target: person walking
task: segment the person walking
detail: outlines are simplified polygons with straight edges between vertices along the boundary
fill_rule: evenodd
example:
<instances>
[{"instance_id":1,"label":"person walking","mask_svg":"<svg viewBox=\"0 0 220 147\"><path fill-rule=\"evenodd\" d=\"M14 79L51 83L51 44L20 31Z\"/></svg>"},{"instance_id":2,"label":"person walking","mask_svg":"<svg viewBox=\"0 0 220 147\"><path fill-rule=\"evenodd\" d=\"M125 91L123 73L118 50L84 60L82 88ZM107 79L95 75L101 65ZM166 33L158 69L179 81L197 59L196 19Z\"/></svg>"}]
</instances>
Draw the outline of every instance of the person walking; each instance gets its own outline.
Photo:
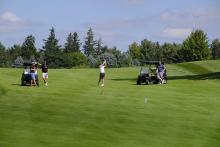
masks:
<instances>
[{"instance_id":1,"label":"person walking","mask_svg":"<svg viewBox=\"0 0 220 147\"><path fill-rule=\"evenodd\" d=\"M42 76L45 86L48 86L48 67L46 63L46 60L45 60L43 65L41 66L42 72Z\"/></svg>"}]
</instances>

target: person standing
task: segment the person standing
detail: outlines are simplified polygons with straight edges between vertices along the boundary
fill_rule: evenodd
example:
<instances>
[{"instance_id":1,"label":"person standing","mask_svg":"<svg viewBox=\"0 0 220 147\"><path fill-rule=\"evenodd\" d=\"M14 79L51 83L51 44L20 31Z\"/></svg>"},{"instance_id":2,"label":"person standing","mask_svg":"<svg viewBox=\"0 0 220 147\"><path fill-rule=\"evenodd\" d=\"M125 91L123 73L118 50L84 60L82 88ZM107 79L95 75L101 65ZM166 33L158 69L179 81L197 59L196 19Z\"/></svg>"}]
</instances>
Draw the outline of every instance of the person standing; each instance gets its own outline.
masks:
<instances>
[{"instance_id":1,"label":"person standing","mask_svg":"<svg viewBox=\"0 0 220 147\"><path fill-rule=\"evenodd\" d=\"M31 87L33 83L35 87L37 85L36 80L36 72L37 70L34 62L32 62L32 66L30 67L31 81Z\"/></svg>"},{"instance_id":2,"label":"person standing","mask_svg":"<svg viewBox=\"0 0 220 147\"><path fill-rule=\"evenodd\" d=\"M162 84L164 83L164 77L165 67L164 66L160 61L157 67L157 78L159 79L159 83Z\"/></svg>"},{"instance_id":3,"label":"person standing","mask_svg":"<svg viewBox=\"0 0 220 147\"><path fill-rule=\"evenodd\" d=\"M100 63L99 69L100 67L100 74L98 84L99 85L101 81L102 85L101 83L102 88L104 85L105 71L106 64L106 60L104 60L104 61L101 65Z\"/></svg>"},{"instance_id":4,"label":"person standing","mask_svg":"<svg viewBox=\"0 0 220 147\"><path fill-rule=\"evenodd\" d=\"M43 65L41 66L42 70L42 75L45 86L48 86L48 67L46 63L46 60L45 60Z\"/></svg>"}]
</instances>

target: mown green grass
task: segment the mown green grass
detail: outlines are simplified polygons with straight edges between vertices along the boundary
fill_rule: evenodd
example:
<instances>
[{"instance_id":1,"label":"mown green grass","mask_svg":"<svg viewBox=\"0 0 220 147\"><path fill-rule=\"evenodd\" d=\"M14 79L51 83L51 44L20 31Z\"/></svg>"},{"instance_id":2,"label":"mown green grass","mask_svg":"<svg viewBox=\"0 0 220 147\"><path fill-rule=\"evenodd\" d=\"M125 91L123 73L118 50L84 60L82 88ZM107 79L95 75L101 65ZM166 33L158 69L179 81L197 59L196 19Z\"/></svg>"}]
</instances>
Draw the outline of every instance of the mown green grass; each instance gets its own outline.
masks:
<instances>
[{"instance_id":1,"label":"mown green grass","mask_svg":"<svg viewBox=\"0 0 220 147\"><path fill-rule=\"evenodd\" d=\"M81 147L105 147L109 146L118 147L186 147L220 147L220 81L220 61L208 61L204 62L195 62L171 65L167 65L168 70L169 80L167 85L145 85L137 86L135 80L139 72L139 68L106 69L106 82L103 88L97 86L99 69L52 69L49 73L49 86L31 87L21 87L20 84L21 69L0 69L0 147L70 147L74 146Z\"/></svg>"}]
</instances>

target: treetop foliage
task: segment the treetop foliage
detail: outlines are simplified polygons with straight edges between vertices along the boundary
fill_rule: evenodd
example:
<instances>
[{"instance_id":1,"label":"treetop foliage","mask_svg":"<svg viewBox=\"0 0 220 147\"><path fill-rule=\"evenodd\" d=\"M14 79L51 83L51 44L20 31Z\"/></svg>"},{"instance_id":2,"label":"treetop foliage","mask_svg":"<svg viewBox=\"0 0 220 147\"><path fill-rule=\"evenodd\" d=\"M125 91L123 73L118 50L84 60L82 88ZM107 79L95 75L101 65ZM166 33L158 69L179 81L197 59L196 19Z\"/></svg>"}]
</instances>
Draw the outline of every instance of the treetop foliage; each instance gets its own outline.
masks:
<instances>
[{"instance_id":1,"label":"treetop foliage","mask_svg":"<svg viewBox=\"0 0 220 147\"><path fill-rule=\"evenodd\" d=\"M182 44L174 43L168 43L166 42L162 44L158 42L153 42L147 39L143 39L140 43L136 42L131 43L128 47L128 50L124 52L121 51L116 47L109 48L108 46L103 44L102 37L95 41L95 37L92 28L89 28L83 44L80 40L77 32L69 33L63 46L59 45L59 41L56 37L55 30L53 27L49 30L49 35L47 39L44 39L44 44L41 50L35 47L35 37L32 35L28 35L24 40L21 46L16 44L11 47L7 48L0 42L0 61L1 59L0 67L9 67L13 65L18 65L26 60L42 62L46 60L50 68L70 68L76 66L83 66L98 67L101 62L105 59L109 67L139 66L143 60L158 60L163 61L166 63L174 63L188 61L194 61L212 59L220 59L220 43L219 39L214 39L210 44L206 33L202 30L195 30L184 40Z\"/></svg>"}]
</instances>

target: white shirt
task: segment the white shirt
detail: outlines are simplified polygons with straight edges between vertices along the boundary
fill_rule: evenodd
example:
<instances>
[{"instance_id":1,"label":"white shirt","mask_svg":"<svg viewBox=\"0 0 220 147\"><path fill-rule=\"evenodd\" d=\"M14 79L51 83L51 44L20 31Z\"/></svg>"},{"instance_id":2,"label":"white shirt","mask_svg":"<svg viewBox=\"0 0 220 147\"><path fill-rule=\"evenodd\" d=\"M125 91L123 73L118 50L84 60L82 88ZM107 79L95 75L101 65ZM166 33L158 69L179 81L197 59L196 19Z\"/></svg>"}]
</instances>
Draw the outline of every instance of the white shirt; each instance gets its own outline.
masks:
<instances>
[{"instance_id":1,"label":"white shirt","mask_svg":"<svg viewBox=\"0 0 220 147\"><path fill-rule=\"evenodd\" d=\"M105 68L104 70L105 67L102 63L100 66L100 73L105 73Z\"/></svg>"}]
</instances>

